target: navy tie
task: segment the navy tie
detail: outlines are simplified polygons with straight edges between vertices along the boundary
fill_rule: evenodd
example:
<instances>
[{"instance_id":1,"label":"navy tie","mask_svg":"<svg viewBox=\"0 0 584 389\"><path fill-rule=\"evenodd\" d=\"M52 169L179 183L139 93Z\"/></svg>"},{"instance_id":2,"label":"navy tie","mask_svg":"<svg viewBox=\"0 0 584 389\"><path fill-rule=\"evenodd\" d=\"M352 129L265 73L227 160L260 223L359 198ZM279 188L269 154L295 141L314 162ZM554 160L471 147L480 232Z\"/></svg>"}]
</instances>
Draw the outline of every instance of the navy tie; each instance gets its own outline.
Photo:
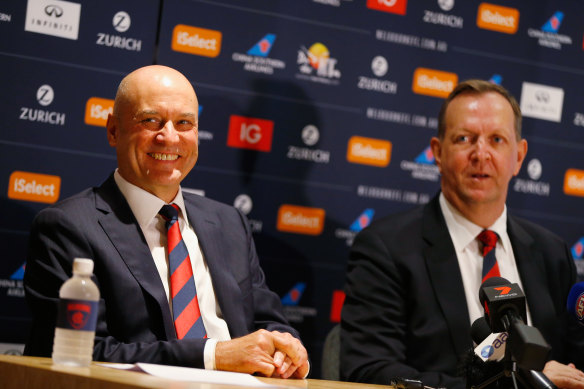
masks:
<instances>
[{"instance_id":1,"label":"navy tie","mask_svg":"<svg viewBox=\"0 0 584 389\"><path fill-rule=\"evenodd\" d=\"M170 273L170 290L171 294L175 328L178 339L189 338L202 338L206 337L206 333L200 311L197 297L197 293L195 284L189 255L181 234L178 221L178 215L179 207L175 204L164 205L159 212L166 222L167 234L167 245Z\"/></svg>"},{"instance_id":2,"label":"navy tie","mask_svg":"<svg viewBox=\"0 0 584 389\"><path fill-rule=\"evenodd\" d=\"M482 251L483 255L482 282L489 278L494 277L500 277L500 273L498 264L496 258L495 253L495 249L498 239L498 235L494 231L488 230L483 230L478 236L477 238L483 245Z\"/></svg>"}]
</instances>

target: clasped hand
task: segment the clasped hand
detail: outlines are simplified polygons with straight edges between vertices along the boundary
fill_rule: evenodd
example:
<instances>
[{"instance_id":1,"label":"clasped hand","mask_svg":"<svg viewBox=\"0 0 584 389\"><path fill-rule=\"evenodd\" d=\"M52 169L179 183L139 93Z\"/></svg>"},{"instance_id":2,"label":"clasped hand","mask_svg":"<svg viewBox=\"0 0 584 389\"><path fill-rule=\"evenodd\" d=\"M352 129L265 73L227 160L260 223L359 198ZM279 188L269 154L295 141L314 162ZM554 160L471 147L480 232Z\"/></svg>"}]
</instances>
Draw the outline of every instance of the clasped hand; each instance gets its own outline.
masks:
<instances>
[{"instance_id":1,"label":"clasped hand","mask_svg":"<svg viewBox=\"0 0 584 389\"><path fill-rule=\"evenodd\" d=\"M276 331L268 331L262 329L242 337L217 343L215 354L215 362L217 370L221 370L263 375L268 377L293 378L304 378L309 370L307 352L301 342L290 334Z\"/></svg>"}]
</instances>

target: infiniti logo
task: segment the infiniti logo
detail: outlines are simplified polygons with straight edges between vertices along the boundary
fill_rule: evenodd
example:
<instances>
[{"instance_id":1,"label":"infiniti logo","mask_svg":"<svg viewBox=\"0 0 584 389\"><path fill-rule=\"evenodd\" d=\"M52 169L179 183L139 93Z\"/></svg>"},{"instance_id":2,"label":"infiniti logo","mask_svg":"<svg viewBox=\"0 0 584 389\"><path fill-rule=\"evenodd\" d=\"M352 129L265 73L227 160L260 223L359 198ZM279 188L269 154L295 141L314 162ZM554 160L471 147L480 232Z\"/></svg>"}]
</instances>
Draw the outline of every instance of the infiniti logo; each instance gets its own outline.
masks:
<instances>
[{"instance_id":1,"label":"infiniti logo","mask_svg":"<svg viewBox=\"0 0 584 389\"><path fill-rule=\"evenodd\" d=\"M60 7L56 5L49 5L45 7L44 12L49 16L53 16L57 18L61 17L63 14L63 9Z\"/></svg>"},{"instance_id":2,"label":"infiniti logo","mask_svg":"<svg viewBox=\"0 0 584 389\"><path fill-rule=\"evenodd\" d=\"M538 102L547 103L549 102L550 98L549 92L541 90L540 91L536 91L535 96L535 97Z\"/></svg>"},{"instance_id":3,"label":"infiniti logo","mask_svg":"<svg viewBox=\"0 0 584 389\"><path fill-rule=\"evenodd\" d=\"M54 98L54 92L51 86L46 84L40 87L37 91L36 96L38 103L43 106L47 106L51 104Z\"/></svg>"}]
</instances>

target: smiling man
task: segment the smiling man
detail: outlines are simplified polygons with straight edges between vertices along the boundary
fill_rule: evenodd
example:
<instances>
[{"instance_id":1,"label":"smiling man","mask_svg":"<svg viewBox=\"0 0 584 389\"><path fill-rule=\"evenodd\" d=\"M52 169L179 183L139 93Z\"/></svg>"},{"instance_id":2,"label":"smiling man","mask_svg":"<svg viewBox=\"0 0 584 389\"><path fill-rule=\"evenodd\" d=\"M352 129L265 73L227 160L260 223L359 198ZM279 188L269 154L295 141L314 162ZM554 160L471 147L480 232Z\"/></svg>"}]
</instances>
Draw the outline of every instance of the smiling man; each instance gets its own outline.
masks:
<instances>
[{"instance_id":1,"label":"smiling man","mask_svg":"<svg viewBox=\"0 0 584 389\"><path fill-rule=\"evenodd\" d=\"M552 233L532 223L508 214L505 204L510 180L519 172L527 151L527 141L521 137L521 112L516 100L501 86L480 80L469 80L458 85L445 101L440 112L438 134L430 142L441 176L441 192L425 206L373 222L356 237L350 255L341 325L341 376L352 381L385 384L397 377L417 379L432 387L442 386L451 389L465 389L465 378L456 376L463 357L472 345L470 332L471 324L485 313L477 297L482 282L493 275L500 276L520 285L526 295L528 306L528 322L538 328L552 347L551 358L543 371L560 388L584 388L584 374L569 363L573 362L581 369L584 365L584 331L566 313L566 301L571 287L576 281L575 264L564 241ZM493 249L482 251L489 242L482 236L491 236Z\"/></svg>"},{"instance_id":2,"label":"smiling man","mask_svg":"<svg viewBox=\"0 0 584 389\"><path fill-rule=\"evenodd\" d=\"M33 223L24 280L27 302L33 315L31 334L25 349L25 355L51 356L59 289L63 282L70 277L73 259L78 257L92 258L95 264L95 279L101 294L93 360L130 363L144 362L253 373L269 376L304 378L308 372L307 354L295 331L284 318L278 296L267 288L246 218L234 208L200 196L184 193L179 185L195 165L198 155L198 101L192 85L180 72L164 66L147 66L132 72L121 81L116 96L113 113L107 120L108 143L116 149L118 168L101 186L89 189L41 211Z\"/></svg>"}]
</instances>

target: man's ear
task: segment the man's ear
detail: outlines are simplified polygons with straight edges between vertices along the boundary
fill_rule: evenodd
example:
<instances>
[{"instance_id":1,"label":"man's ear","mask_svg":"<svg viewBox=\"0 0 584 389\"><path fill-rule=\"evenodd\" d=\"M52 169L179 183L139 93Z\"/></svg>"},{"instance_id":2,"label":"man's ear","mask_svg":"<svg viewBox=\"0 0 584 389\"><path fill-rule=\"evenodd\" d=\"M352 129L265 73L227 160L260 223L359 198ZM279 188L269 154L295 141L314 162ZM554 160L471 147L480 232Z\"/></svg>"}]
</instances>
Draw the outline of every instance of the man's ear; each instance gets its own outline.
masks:
<instances>
[{"instance_id":1,"label":"man's ear","mask_svg":"<svg viewBox=\"0 0 584 389\"><path fill-rule=\"evenodd\" d=\"M440 172L441 173L442 173L441 166L441 144L440 140L436 137L432 137L430 143L431 148L433 155L435 159L435 162Z\"/></svg>"},{"instance_id":2,"label":"man's ear","mask_svg":"<svg viewBox=\"0 0 584 389\"><path fill-rule=\"evenodd\" d=\"M526 156L528 148L527 142L525 139L521 139L518 143L517 148L517 162L515 170L513 176L516 176L519 172L521 168L523 162Z\"/></svg>"},{"instance_id":3,"label":"man's ear","mask_svg":"<svg viewBox=\"0 0 584 389\"><path fill-rule=\"evenodd\" d=\"M106 126L108 142L111 147L116 147L117 143L117 121L112 114L109 114L107 120Z\"/></svg>"}]
</instances>

